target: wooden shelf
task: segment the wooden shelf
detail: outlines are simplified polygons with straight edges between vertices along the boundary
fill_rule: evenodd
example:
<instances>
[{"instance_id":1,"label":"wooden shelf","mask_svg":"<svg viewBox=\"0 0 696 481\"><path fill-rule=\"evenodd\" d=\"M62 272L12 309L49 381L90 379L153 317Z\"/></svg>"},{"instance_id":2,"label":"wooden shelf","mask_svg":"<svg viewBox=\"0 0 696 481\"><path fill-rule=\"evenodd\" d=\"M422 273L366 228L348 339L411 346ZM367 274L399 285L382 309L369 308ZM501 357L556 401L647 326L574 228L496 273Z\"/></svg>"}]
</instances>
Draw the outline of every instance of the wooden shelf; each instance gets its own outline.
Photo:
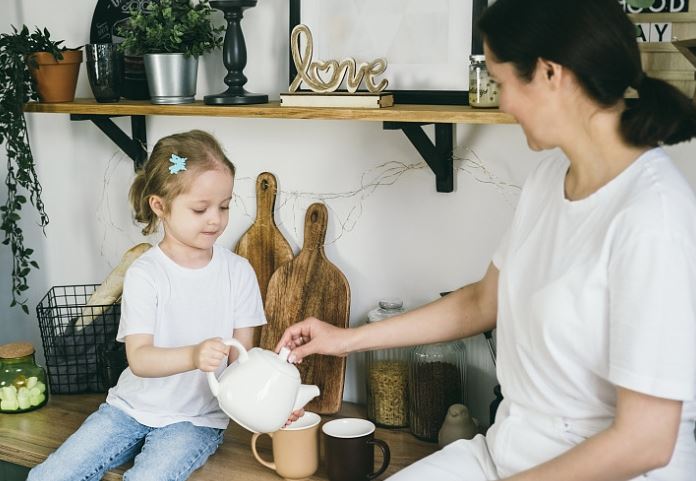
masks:
<instances>
[{"instance_id":1,"label":"wooden shelf","mask_svg":"<svg viewBox=\"0 0 696 481\"><path fill-rule=\"evenodd\" d=\"M681 23L696 22L696 12L690 12L666 13L650 13L628 14L628 16L633 22L642 23Z\"/></svg>"},{"instance_id":2,"label":"wooden shelf","mask_svg":"<svg viewBox=\"0 0 696 481\"><path fill-rule=\"evenodd\" d=\"M279 102L255 105L223 106L206 105L199 101L190 104L168 105L155 105L147 101L123 101L115 103L101 104L92 99L77 99L73 102L51 104L47 103L32 102L25 104L25 111L35 113L57 113L70 114L72 121L90 120L100 129L133 160L136 170L142 166L147 156L145 117L154 115L292 119L345 120L382 122L384 130L402 130L432 170L436 178L436 188L438 192L453 192L453 176L454 124L514 124L514 118L498 109L477 109L466 106L440 105L397 105L388 108L374 109L340 108L307 108L281 107ZM128 136L110 119L115 116L130 116L132 135ZM434 124L435 130L434 143L423 130L423 125Z\"/></svg>"},{"instance_id":3,"label":"wooden shelf","mask_svg":"<svg viewBox=\"0 0 696 481\"><path fill-rule=\"evenodd\" d=\"M303 108L281 107L278 101L266 104L235 106L208 106L199 101L191 104L169 105L155 105L145 101L121 101L117 103L101 104L91 99L78 99L73 102L51 104L34 102L26 103L25 112L54 113L113 116L142 115L194 116L262 118L377 121L396 122L431 123L502 124L515 124L513 117L496 109L476 109L466 106L436 105L396 105L392 107L379 109L327 108Z\"/></svg>"}]
</instances>

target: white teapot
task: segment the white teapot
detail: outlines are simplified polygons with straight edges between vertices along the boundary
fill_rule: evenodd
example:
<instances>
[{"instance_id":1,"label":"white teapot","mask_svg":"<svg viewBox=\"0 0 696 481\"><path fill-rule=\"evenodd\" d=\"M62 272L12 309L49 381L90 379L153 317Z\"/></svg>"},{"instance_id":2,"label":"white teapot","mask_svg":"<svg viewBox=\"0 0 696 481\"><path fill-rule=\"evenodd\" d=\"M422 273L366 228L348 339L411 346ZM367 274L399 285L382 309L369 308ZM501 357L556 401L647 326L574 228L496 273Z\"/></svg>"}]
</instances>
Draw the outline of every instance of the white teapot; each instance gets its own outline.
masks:
<instances>
[{"instance_id":1,"label":"white teapot","mask_svg":"<svg viewBox=\"0 0 696 481\"><path fill-rule=\"evenodd\" d=\"M276 431L284 425L292 412L303 407L312 399L321 393L316 385L302 385L298 369L287 360L290 351L284 347L279 354L259 348L253 348L247 351L241 343L235 339L229 339L222 342L239 350L239 358L226 368L218 380L213 372L207 372L209 385L213 394L218 400L221 409L231 418L243 427L255 433L268 433Z\"/></svg>"}]
</instances>

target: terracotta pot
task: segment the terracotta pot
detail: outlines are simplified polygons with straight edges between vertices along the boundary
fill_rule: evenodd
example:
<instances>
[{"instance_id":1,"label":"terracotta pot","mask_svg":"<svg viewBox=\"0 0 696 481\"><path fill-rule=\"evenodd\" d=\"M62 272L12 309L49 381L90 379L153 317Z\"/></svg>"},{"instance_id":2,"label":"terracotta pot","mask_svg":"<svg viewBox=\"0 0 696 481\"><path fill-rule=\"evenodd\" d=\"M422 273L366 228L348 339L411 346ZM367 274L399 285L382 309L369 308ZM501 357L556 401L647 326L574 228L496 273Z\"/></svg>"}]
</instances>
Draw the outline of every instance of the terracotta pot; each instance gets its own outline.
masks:
<instances>
[{"instance_id":1,"label":"terracotta pot","mask_svg":"<svg viewBox=\"0 0 696 481\"><path fill-rule=\"evenodd\" d=\"M39 52L32 54L32 58L37 62L38 68L30 68L32 76L35 80L38 93L41 102L49 103L70 102L74 100L80 63L82 62L83 54L81 50L69 50L62 52L64 58L60 61L56 61L51 53L45 52Z\"/></svg>"}]
</instances>

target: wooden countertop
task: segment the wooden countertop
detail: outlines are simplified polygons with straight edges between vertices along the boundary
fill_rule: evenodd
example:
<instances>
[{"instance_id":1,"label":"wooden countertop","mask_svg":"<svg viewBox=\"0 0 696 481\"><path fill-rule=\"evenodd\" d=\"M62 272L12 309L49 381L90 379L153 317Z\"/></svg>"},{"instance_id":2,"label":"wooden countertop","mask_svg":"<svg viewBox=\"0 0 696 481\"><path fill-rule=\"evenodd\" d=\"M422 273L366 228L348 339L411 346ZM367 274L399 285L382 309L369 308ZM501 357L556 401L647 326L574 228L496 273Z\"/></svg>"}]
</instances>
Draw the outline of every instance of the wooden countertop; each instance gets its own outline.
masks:
<instances>
[{"instance_id":1,"label":"wooden countertop","mask_svg":"<svg viewBox=\"0 0 696 481\"><path fill-rule=\"evenodd\" d=\"M83 394L79 395L53 395L46 406L35 411L21 414L0 414L0 460L27 467L31 467L41 462L75 431L86 417L94 411L105 398L105 394ZM189 479L193 481L258 481L277 481L281 479L275 472L260 465L253 457L250 447L251 433L231 422L225 434L224 443L202 468L194 472ZM437 445L420 441L404 429L390 430L377 428L376 437L387 442L390 448L391 456L390 465L382 479L438 449ZM344 402L341 412L335 416L323 416L323 421L338 417L365 417L364 407ZM266 459L272 458L269 436L261 436L258 445L260 454ZM118 468L107 473L103 479L107 481L121 480L124 468ZM327 480L324 469L322 465L311 480ZM381 461L380 451L376 450L376 467Z\"/></svg>"}]
</instances>

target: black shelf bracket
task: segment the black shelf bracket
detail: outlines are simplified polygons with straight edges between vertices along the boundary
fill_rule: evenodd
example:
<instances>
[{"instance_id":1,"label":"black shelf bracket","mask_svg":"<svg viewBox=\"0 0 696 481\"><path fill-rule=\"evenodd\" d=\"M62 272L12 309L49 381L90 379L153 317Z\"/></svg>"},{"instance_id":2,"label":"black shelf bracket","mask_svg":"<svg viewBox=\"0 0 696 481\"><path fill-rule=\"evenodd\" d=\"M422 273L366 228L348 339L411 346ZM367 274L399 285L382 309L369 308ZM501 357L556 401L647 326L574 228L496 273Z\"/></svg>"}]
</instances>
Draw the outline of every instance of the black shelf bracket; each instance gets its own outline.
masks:
<instances>
[{"instance_id":1,"label":"black shelf bracket","mask_svg":"<svg viewBox=\"0 0 696 481\"><path fill-rule=\"evenodd\" d=\"M147 157L146 147L147 143L145 115L131 115L131 126L132 138L120 129L111 119L117 115L100 115L78 114L71 114L69 118L73 121L82 121L87 120L91 121L105 134L127 155L134 161L134 166L135 170L141 169Z\"/></svg>"},{"instance_id":2,"label":"black shelf bracket","mask_svg":"<svg viewBox=\"0 0 696 481\"><path fill-rule=\"evenodd\" d=\"M417 150L436 176L436 188L437 192L449 193L454 191L454 170L453 163L454 141L454 124L442 123L434 123L435 131L435 143L433 143L422 128L429 123L407 122L392 122L388 121L383 123L383 129L388 130L402 130L407 137Z\"/></svg>"}]
</instances>

